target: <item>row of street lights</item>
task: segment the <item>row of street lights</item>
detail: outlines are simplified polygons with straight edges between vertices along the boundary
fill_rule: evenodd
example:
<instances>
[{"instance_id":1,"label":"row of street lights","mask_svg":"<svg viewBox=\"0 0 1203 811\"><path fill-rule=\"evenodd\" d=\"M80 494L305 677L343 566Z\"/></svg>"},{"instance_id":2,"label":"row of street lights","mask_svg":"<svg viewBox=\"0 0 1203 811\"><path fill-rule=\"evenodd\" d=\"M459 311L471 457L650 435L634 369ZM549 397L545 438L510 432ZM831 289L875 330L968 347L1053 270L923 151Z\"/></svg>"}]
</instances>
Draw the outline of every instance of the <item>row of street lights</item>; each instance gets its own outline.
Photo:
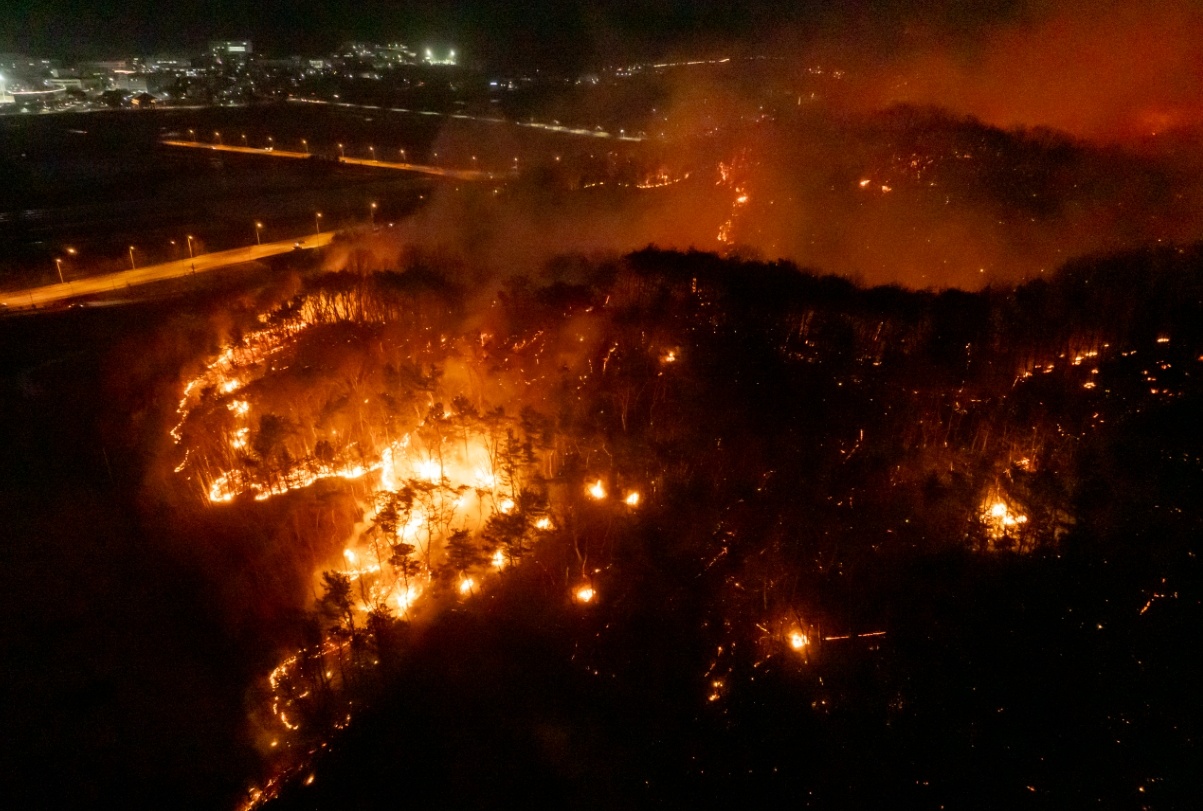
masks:
<instances>
[{"instance_id":1,"label":"row of street lights","mask_svg":"<svg viewBox=\"0 0 1203 811\"><path fill-rule=\"evenodd\" d=\"M135 257L136 246L131 245L128 249L131 267L131 271L137 269ZM186 235L186 243L188 248L190 260L194 260L194 250L193 245L194 237L191 235ZM170 245L176 246L176 240L170 240ZM60 271L60 281L61 279L61 269ZM195 264L192 269L195 270Z\"/></svg>"},{"instance_id":2,"label":"row of street lights","mask_svg":"<svg viewBox=\"0 0 1203 811\"><path fill-rule=\"evenodd\" d=\"M305 154L312 154L307 138L301 138L300 141ZM408 154L406 149L400 148L398 152L402 162L408 162ZM341 158L346 158L345 143L336 143ZM221 132L214 130L213 134L215 143L223 144ZM266 136L268 143L267 151L274 151L274 137ZM244 133L240 135L243 147L249 148L248 136ZM372 161L377 160L375 147L370 145L368 149ZM196 129L188 129L192 141L197 142ZM474 168L478 167L478 158L474 154L471 159ZM439 152L432 152L432 160L437 163L439 156ZM516 167L519 158L515 157L514 162Z\"/></svg>"},{"instance_id":3,"label":"row of street lights","mask_svg":"<svg viewBox=\"0 0 1203 811\"><path fill-rule=\"evenodd\" d=\"M192 269L195 270L194 236L186 235L186 243L190 259L193 263ZM266 225L261 221L254 221L256 244L262 246L262 232ZM55 257L54 260L58 276L61 284L66 284L63 272L63 257ZM129 245L128 252L131 270L137 270L136 257L137 246ZM369 215L372 228L375 229L375 215L379 205L373 200L369 205ZM315 233L320 235L322 231L322 223L323 215L320 211L315 213ZM69 247L65 249L67 254L74 256L78 253L75 248ZM172 247L177 244L175 240L169 240Z\"/></svg>"}]
</instances>

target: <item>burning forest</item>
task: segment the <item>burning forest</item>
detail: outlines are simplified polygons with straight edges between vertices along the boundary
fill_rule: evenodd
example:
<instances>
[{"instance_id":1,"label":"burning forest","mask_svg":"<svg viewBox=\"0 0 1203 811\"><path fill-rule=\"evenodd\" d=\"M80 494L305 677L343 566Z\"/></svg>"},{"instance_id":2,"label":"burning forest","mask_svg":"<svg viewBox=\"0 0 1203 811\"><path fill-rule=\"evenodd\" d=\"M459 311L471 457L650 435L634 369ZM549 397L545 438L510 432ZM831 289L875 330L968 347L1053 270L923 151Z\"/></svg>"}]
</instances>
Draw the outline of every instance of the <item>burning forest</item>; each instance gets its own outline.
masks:
<instances>
[{"instance_id":1,"label":"burning forest","mask_svg":"<svg viewBox=\"0 0 1203 811\"><path fill-rule=\"evenodd\" d=\"M941 562L986 572L1137 558L1157 597L1128 593L1135 610L1168 594L1158 560L1183 554L1198 518L1189 495L1201 480L1194 452L1130 468L1123 460L1127 432L1176 433L1195 403L1203 344L1198 328L1197 249L1079 263L1047 281L973 294L867 289L790 266L650 250L620 258L553 262L536 274L483 286L466 282L463 267L416 259L396 272L322 272L242 311L213 356L191 360L164 430L163 475L178 510L247 516L271 508L276 521L296 521L312 491L345 500L345 518L318 532L297 530L274 554L292 571L296 619L283 622L276 663L248 691L253 738L266 766L243 805L301 801L329 768L339 775L342 740L419 667L430 637L450 621L511 629L517 611L552 625L568 677L605 680L613 701L632 676L623 647L650 610L672 612L674 711L694 714L707 741L726 725L750 722L748 703L774 697L822 728L866 700L899 723L917 723L925 697L905 686L904 658L924 635L886 573ZM697 766L657 766L666 791L709 784ZM1135 476L1181 477L1185 490L1133 489ZM613 797L629 797L638 768L629 763L607 786ZM716 784L725 792L741 782L731 774Z\"/></svg>"},{"instance_id":2,"label":"burning forest","mask_svg":"<svg viewBox=\"0 0 1203 811\"><path fill-rule=\"evenodd\" d=\"M1194 808L1203 794L1201 667L1190 654L1203 616L1203 221L1198 72L1203 13L1171 3L1042 3L874 5L849 11L757 3L707 12L721 35L708 42L691 3L621 12L631 25L584 31L594 12L489 28L495 65L466 45L348 44L323 57L268 58L248 40L213 42L207 57L86 64L86 71L6 54L0 104L55 114L2 116L0 162L12 177L0 209L11 290L0 296L0 591L6 695L0 794L25 807L384 808L417 801L443 807ZM512 61L568 42L580 52L556 67ZM384 25L371 4L338 11L363 31ZM90 94L103 72L138 95Z\"/></svg>"}]
</instances>

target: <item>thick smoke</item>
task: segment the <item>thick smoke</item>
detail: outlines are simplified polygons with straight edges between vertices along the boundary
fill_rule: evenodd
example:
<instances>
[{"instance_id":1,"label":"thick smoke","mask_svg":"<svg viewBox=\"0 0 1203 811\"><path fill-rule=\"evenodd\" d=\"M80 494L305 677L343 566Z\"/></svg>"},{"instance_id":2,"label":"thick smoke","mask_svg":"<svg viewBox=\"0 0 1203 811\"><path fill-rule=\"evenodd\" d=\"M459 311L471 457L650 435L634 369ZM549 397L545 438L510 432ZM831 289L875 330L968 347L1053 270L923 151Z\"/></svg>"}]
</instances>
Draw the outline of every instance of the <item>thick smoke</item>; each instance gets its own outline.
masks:
<instances>
[{"instance_id":1,"label":"thick smoke","mask_svg":"<svg viewBox=\"0 0 1203 811\"><path fill-rule=\"evenodd\" d=\"M939 105L1003 128L1045 126L1090 139L1123 140L1157 136L1177 127L1196 125L1203 119L1203 7L1189 0L1147 0L1143 2L1079 2L1055 4L1028 4L1011 19L986 25L966 37L965 32L915 22L906 26L899 39L899 53L885 62L865 49L857 49L850 100L871 109L901 103Z\"/></svg>"},{"instance_id":2,"label":"thick smoke","mask_svg":"<svg viewBox=\"0 0 1203 811\"><path fill-rule=\"evenodd\" d=\"M798 28L761 43L680 56L715 59L716 64L652 71L633 79L604 79L548 101L542 119L645 133L642 143L575 137L541 141L535 149L517 129L483 138L448 127L434 148L449 155L489 148L492 164L520 155L521 179L503 184L444 184L430 205L404 226L402 244L455 255L485 276L529 273L555 255L621 253L652 244L791 261L875 284L974 288L1048 275L1074 256L1197 240L1203 232L1203 152L1189 136L1203 111L1203 12L1197 3L1019 5L1003 15L943 13L930 20L905 11L893 16L894 26L828 23L819 38ZM380 240L374 249L383 264L389 251Z\"/></svg>"}]
</instances>

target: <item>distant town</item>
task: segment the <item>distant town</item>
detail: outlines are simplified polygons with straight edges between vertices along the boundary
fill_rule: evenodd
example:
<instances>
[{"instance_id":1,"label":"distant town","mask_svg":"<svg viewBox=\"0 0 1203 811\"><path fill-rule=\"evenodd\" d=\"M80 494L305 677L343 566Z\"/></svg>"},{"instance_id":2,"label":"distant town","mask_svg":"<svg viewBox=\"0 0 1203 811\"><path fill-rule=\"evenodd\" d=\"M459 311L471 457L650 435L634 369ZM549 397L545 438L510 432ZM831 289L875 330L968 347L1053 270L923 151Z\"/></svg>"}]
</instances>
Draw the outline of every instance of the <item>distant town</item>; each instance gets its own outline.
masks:
<instances>
[{"instance_id":1,"label":"distant town","mask_svg":"<svg viewBox=\"0 0 1203 811\"><path fill-rule=\"evenodd\" d=\"M0 114L87 110L130 107L240 104L286 98L306 79L335 78L381 79L401 69L427 67L449 68L459 64L455 48L413 48L401 43L377 44L348 42L332 54L318 58L301 57L267 58L257 54L250 40L225 40L211 42L206 52L65 63L61 61L8 53L0 55Z\"/></svg>"}]
</instances>

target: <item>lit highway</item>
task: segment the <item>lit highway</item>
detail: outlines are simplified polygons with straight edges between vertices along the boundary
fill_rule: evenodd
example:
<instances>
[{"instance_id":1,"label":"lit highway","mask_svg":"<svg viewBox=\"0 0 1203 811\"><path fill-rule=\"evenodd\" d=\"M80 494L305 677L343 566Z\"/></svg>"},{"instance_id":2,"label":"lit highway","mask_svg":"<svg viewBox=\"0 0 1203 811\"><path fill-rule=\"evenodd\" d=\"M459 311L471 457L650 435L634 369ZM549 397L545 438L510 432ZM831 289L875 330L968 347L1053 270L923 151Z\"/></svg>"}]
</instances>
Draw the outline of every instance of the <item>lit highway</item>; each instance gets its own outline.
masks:
<instances>
[{"instance_id":1,"label":"lit highway","mask_svg":"<svg viewBox=\"0 0 1203 811\"><path fill-rule=\"evenodd\" d=\"M339 157L341 163L396 170L410 171L468 181L478 181L497 180L508 177L504 174L475 170L460 170L424 165L355 158Z\"/></svg>"},{"instance_id":2,"label":"lit highway","mask_svg":"<svg viewBox=\"0 0 1203 811\"><path fill-rule=\"evenodd\" d=\"M338 156L337 161L344 164L418 173L467 181L482 181L503 179L507 175L476 170L459 170L427 165ZM199 142L195 141L169 139L161 142L169 146L191 148L292 159L306 159L314 157L311 153Z\"/></svg>"},{"instance_id":3,"label":"lit highway","mask_svg":"<svg viewBox=\"0 0 1203 811\"><path fill-rule=\"evenodd\" d=\"M616 134L597 127L590 129L563 125L556 121L549 123L532 120L526 121L510 120L494 116L480 116L463 113L442 112L430 110L414 110L406 108L332 101L321 99L289 97L288 102L325 105L336 107L439 117L513 126L547 131L564 135L602 139L612 139L620 141L639 142L647 139L643 134L628 134L623 130ZM707 62L681 63L682 64L711 64ZM667 67L672 65L666 64L658 67ZM718 60L724 62L729 60Z\"/></svg>"},{"instance_id":4,"label":"lit highway","mask_svg":"<svg viewBox=\"0 0 1203 811\"><path fill-rule=\"evenodd\" d=\"M270 156L279 158L308 159L314 156L309 153L276 149L256 148L241 146L207 143L196 141L168 139L161 142L170 146L196 148L217 151Z\"/></svg>"},{"instance_id":5,"label":"lit highway","mask_svg":"<svg viewBox=\"0 0 1203 811\"><path fill-rule=\"evenodd\" d=\"M94 295L135 286L184 277L189 275L254 261L295 250L298 242L303 250L328 246L335 233L331 231L321 233L299 238L198 255L193 259L183 259L119 272L87 277L18 291L0 292L0 307L13 310L53 304L80 297Z\"/></svg>"}]
</instances>

